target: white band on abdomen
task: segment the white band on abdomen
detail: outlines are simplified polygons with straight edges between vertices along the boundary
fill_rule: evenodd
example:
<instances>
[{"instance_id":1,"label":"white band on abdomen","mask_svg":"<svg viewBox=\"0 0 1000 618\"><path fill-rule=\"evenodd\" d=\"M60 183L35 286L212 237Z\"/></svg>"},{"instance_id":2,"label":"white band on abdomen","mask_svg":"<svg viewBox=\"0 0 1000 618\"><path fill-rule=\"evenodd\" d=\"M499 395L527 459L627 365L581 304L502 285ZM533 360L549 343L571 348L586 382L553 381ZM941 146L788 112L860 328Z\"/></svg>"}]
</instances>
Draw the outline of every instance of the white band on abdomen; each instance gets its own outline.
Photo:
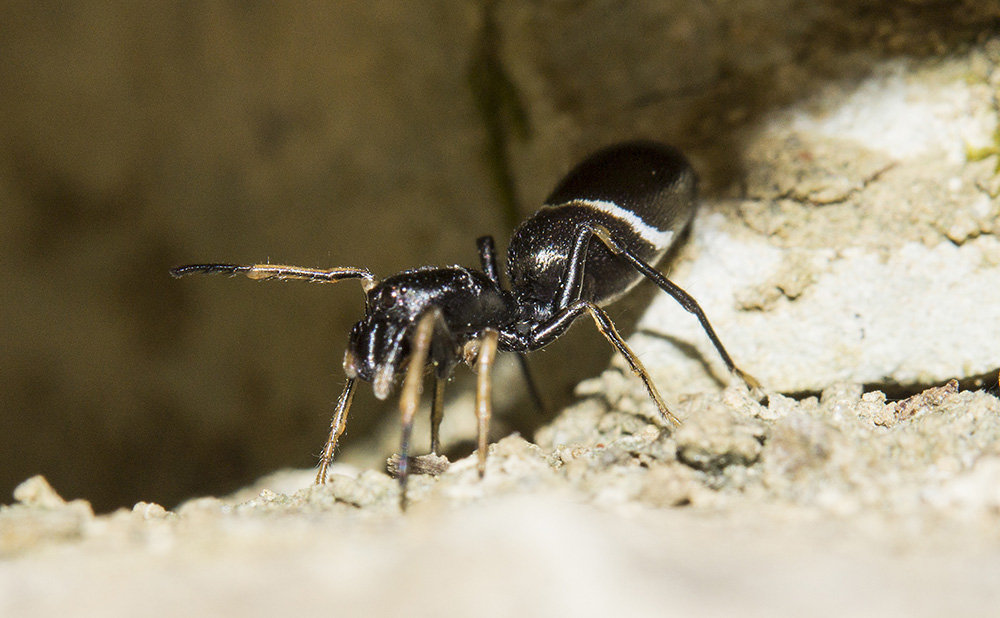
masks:
<instances>
[{"instance_id":1,"label":"white band on abdomen","mask_svg":"<svg viewBox=\"0 0 1000 618\"><path fill-rule=\"evenodd\" d=\"M610 201L577 199L563 204L555 205L548 204L547 207L554 207L576 205L584 205L609 215L628 224L637 235L658 250L666 249L670 244L674 234L672 230L663 231L656 228L643 221L638 215Z\"/></svg>"}]
</instances>

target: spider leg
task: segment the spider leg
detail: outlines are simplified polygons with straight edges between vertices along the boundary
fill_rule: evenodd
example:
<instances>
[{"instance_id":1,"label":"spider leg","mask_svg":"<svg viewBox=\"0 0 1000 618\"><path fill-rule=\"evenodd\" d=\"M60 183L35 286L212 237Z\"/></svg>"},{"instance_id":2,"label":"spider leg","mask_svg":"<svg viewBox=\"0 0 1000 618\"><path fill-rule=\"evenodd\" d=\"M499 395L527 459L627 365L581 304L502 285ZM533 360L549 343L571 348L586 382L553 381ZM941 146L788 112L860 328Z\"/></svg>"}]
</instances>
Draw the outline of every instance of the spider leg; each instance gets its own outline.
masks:
<instances>
[{"instance_id":1,"label":"spider leg","mask_svg":"<svg viewBox=\"0 0 1000 618\"><path fill-rule=\"evenodd\" d=\"M480 340L479 350L476 365L477 376L476 409L478 428L478 470L480 478L484 477L488 448L488 431L492 413L492 368L495 361L498 345L499 333L493 329L486 329Z\"/></svg>"},{"instance_id":2,"label":"spider leg","mask_svg":"<svg viewBox=\"0 0 1000 618\"><path fill-rule=\"evenodd\" d=\"M576 318L586 311L593 317L600 331L625 360L634 374L641 379L647 392L656 405L661 415L668 424L675 425L681 423L670 411L663 400L644 366L617 331L611 319L606 312L595 304L588 301L578 300L560 311L549 321L532 334L532 347L536 349L546 345L566 331Z\"/></svg>"},{"instance_id":3,"label":"spider leg","mask_svg":"<svg viewBox=\"0 0 1000 618\"><path fill-rule=\"evenodd\" d=\"M348 279L361 279L366 291L378 284L377 280L367 269L348 267L338 267L327 269L317 269L285 265L269 264L241 265L215 263L217 264L195 264L177 267L170 270L170 274L174 277L181 277L193 274L219 274L231 276L242 274L251 279L260 280L270 279L287 280L295 279L326 283L337 282Z\"/></svg>"},{"instance_id":4,"label":"spider leg","mask_svg":"<svg viewBox=\"0 0 1000 618\"><path fill-rule=\"evenodd\" d=\"M400 457L397 471L400 484L400 508L405 511L407 504L406 490L409 470L409 451L414 418L422 390L423 376L436 326L442 319L442 312L438 307L432 307L421 315L411 339L411 348L409 362L400 398L400 407L402 431L400 447Z\"/></svg>"},{"instance_id":5,"label":"spider leg","mask_svg":"<svg viewBox=\"0 0 1000 618\"><path fill-rule=\"evenodd\" d=\"M542 415L546 415L547 411L544 401L538 388L532 372L529 365L526 354L520 353L517 356L523 377L528 389L529 396L537 411Z\"/></svg>"},{"instance_id":6,"label":"spider leg","mask_svg":"<svg viewBox=\"0 0 1000 618\"><path fill-rule=\"evenodd\" d=\"M668 408L658 392L646 369L618 332L608 314L602 309L591 303L585 303L587 309L595 321L600 331L616 349L629 365L633 373L640 378L650 397L657 406L663 418L672 425L679 425L680 421Z\"/></svg>"},{"instance_id":7,"label":"spider leg","mask_svg":"<svg viewBox=\"0 0 1000 618\"><path fill-rule=\"evenodd\" d=\"M492 236L484 236L477 239L477 246L480 256L481 267L484 273L496 284L498 288L503 289L500 279L494 240ZM538 411L544 415L546 411L544 403L531 372L525 354L518 354L518 359L522 374L528 389L529 396Z\"/></svg>"},{"instance_id":8,"label":"spider leg","mask_svg":"<svg viewBox=\"0 0 1000 618\"><path fill-rule=\"evenodd\" d=\"M665 292L675 299L684 309L695 316L730 372L737 376L752 390L760 389L761 385L755 378L738 368L725 348L698 302L684 290L669 280L661 273L639 257L632 251L613 239L608 229L599 225L595 225L588 227L593 235L598 237L612 252L623 257L641 274L652 281Z\"/></svg>"},{"instance_id":9,"label":"spider leg","mask_svg":"<svg viewBox=\"0 0 1000 618\"><path fill-rule=\"evenodd\" d=\"M439 376L435 375L435 389L433 395L431 409L431 452L436 455L440 455L440 427L443 416L444 391L446 379Z\"/></svg>"},{"instance_id":10,"label":"spider leg","mask_svg":"<svg viewBox=\"0 0 1000 618\"><path fill-rule=\"evenodd\" d=\"M496 284L498 288L502 288L499 276L499 271L495 248L494 240L492 236L484 236L477 239L477 247L480 257L481 268L488 278Z\"/></svg>"},{"instance_id":11,"label":"spider leg","mask_svg":"<svg viewBox=\"0 0 1000 618\"><path fill-rule=\"evenodd\" d=\"M356 379L349 378L339 399L331 423L330 434L322 452L315 484L325 484L327 480L327 474L329 466L333 459L336 446L339 438L345 429L348 412L352 402L356 386Z\"/></svg>"}]
</instances>

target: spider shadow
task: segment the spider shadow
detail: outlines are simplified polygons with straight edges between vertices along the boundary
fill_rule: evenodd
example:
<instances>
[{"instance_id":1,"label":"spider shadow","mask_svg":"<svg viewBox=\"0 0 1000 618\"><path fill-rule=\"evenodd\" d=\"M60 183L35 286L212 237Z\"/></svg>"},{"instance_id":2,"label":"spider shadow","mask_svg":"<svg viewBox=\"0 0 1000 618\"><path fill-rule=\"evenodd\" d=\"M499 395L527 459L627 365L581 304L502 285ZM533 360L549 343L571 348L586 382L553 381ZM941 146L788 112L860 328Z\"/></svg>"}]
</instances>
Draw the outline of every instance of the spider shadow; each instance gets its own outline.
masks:
<instances>
[{"instance_id":1,"label":"spider shadow","mask_svg":"<svg viewBox=\"0 0 1000 618\"><path fill-rule=\"evenodd\" d=\"M701 365L706 375L710 377L720 388L724 388L729 382L726 377L720 374L717 367L710 363L698 348L689 342L682 340L670 335L646 328L637 329L635 334L639 334L667 342L677 349L685 356Z\"/></svg>"}]
</instances>

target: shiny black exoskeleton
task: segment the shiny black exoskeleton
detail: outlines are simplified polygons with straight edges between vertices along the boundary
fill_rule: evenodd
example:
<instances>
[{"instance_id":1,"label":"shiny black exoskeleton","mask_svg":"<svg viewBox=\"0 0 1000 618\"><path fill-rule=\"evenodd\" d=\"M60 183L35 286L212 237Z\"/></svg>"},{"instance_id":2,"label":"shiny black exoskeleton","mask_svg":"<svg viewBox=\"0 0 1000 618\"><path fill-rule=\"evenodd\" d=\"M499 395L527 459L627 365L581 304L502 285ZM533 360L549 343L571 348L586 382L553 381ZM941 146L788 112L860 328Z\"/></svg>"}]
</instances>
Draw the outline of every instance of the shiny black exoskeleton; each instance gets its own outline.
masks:
<instances>
[{"instance_id":1,"label":"shiny black exoskeleton","mask_svg":"<svg viewBox=\"0 0 1000 618\"><path fill-rule=\"evenodd\" d=\"M403 428L398 469L404 506L410 436L426 367L434 367L435 389L432 407L432 451L438 453L444 382L462 360L478 368L477 399L479 472L485 472L491 389L490 371L497 350L524 354L541 348L563 334L582 313L589 313L610 343L621 353L669 423L678 422L665 405L643 366L621 337L602 306L624 295L645 276L697 317L729 369L753 385L752 379L736 368L696 301L653 268L694 216L697 179L686 158L673 147L650 142L632 142L605 148L583 161L562 180L541 209L515 229L508 248L506 271L509 288L501 282L492 236L478 239L481 271L457 266L410 269L378 282L369 271L359 268L314 269L270 264L249 265L211 264L183 266L170 271L175 276L197 273L244 274L254 279L302 279L321 282L361 279L367 295L365 316L351 331L344 362L347 384L337 406L316 481L323 484L338 441L343 431L357 380L369 381L377 398L386 399L395 384L402 382L400 401Z\"/></svg>"}]
</instances>

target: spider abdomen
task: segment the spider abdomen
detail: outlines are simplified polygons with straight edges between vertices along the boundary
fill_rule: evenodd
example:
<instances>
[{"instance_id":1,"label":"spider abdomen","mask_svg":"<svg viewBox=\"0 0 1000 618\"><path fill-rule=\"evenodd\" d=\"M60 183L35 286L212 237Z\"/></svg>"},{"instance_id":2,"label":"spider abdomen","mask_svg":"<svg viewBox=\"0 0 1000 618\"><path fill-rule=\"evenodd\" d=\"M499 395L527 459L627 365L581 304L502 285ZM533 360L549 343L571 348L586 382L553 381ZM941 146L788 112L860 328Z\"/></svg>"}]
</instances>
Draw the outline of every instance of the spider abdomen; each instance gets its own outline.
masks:
<instances>
[{"instance_id":1,"label":"spider abdomen","mask_svg":"<svg viewBox=\"0 0 1000 618\"><path fill-rule=\"evenodd\" d=\"M510 241L507 266L512 288L522 296L523 302L550 300L558 295L564 283L574 243L581 230L587 226L600 225L647 263L655 266L692 218L696 204L697 182L693 169L681 152L670 146L649 142L632 142L599 151L574 168L559 184L546 201L545 205L516 229ZM630 290L643 276L624 259L615 255L600 241L592 241L587 250L580 298L601 305L612 302Z\"/></svg>"}]
</instances>

